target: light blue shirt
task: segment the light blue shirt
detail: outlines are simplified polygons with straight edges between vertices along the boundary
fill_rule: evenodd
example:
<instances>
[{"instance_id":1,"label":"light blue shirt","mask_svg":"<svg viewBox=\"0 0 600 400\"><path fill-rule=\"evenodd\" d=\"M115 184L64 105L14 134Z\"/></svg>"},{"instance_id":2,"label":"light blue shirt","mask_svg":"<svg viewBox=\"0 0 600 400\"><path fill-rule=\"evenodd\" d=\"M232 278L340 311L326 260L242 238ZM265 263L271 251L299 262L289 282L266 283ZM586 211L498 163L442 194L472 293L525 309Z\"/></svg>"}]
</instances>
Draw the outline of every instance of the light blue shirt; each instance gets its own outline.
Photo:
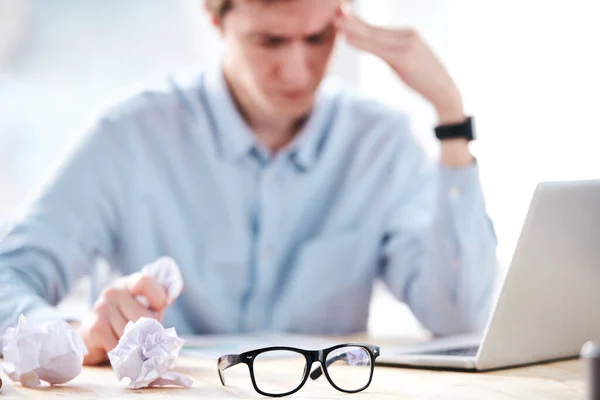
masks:
<instances>
[{"instance_id":1,"label":"light blue shirt","mask_svg":"<svg viewBox=\"0 0 600 400\"><path fill-rule=\"evenodd\" d=\"M54 306L68 293L75 279L92 272L97 258L106 258L121 274L131 274L164 254L173 257L181 268L185 284L182 296L165 312L164 326L174 326L180 334L205 334L262 331L339 334L366 330L373 281L382 278L399 300L406 302L420 321L437 335L481 330L489 313L490 295L496 269L496 238L486 211L476 165L452 170L428 161L411 132L407 115L355 94L338 81L328 79L321 85L311 117L290 145L273 155L257 140L236 109L219 68L188 78L174 78L121 102L99 120L24 217L11 226L0 240L0 329L15 322L20 312L39 318L61 317Z\"/></svg>"}]
</instances>

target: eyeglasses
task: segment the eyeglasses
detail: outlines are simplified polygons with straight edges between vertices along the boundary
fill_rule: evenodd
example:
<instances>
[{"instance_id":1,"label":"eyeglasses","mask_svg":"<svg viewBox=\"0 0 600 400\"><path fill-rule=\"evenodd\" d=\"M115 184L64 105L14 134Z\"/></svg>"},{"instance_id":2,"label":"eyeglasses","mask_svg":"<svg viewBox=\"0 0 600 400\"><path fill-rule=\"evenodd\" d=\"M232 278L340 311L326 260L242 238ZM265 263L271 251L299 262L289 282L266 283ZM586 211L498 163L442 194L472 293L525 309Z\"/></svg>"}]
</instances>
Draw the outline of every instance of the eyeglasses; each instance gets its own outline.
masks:
<instances>
[{"instance_id":1,"label":"eyeglasses","mask_svg":"<svg viewBox=\"0 0 600 400\"><path fill-rule=\"evenodd\" d=\"M376 358L380 355L380 347L364 344L349 343L337 345L323 350L306 350L290 347L268 347L237 354L223 355L218 360L218 370L221 383L225 386L224 370L242 363L248 366L252 383L256 391L262 395L274 397L286 396L297 392L306 382L309 376L315 381L324 373L327 379L334 388L342 392L351 393L359 392L367 388L371 383ZM273 359L282 359L285 358L285 366L280 363L273 363ZM319 366L309 373L311 365L315 362L320 362Z\"/></svg>"}]
</instances>

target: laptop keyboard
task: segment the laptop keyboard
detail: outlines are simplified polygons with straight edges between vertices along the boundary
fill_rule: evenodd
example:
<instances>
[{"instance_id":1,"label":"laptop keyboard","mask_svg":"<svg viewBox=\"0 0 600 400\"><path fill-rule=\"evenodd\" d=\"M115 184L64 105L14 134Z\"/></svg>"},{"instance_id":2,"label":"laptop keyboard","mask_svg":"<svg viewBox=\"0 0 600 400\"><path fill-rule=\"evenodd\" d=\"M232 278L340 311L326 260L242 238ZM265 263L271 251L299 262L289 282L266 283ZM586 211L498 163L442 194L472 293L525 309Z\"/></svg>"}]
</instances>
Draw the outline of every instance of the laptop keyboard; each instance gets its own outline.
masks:
<instances>
[{"instance_id":1,"label":"laptop keyboard","mask_svg":"<svg viewBox=\"0 0 600 400\"><path fill-rule=\"evenodd\" d=\"M419 354L444 355L455 356L476 356L478 349L477 345L472 347L467 347L447 349L424 351L419 352Z\"/></svg>"}]
</instances>

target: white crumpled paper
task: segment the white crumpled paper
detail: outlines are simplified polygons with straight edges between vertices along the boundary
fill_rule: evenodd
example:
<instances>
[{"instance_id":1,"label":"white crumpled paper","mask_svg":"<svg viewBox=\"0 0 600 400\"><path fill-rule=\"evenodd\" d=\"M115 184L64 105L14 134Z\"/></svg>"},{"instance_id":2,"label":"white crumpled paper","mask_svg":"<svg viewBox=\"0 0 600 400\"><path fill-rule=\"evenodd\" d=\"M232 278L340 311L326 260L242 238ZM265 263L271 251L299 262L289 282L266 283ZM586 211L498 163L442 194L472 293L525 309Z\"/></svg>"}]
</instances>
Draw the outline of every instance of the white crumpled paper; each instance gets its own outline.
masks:
<instances>
[{"instance_id":1,"label":"white crumpled paper","mask_svg":"<svg viewBox=\"0 0 600 400\"><path fill-rule=\"evenodd\" d=\"M159 386L172 385L190 387L193 382L190 378L170 371L174 366L179 353L185 341L178 337L174 328L165 329L158 320L147 318L140 318L136 323L130 322L126 325L124 334L115 348L107 354L119 381L126 377L130 378L129 388L136 389L152 386Z\"/></svg>"},{"instance_id":2,"label":"white crumpled paper","mask_svg":"<svg viewBox=\"0 0 600 400\"><path fill-rule=\"evenodd\" d=\"M27 387L37 387L41 385L41 380L51 384L60 384L65 383L76 377L82 371L83 357L88 353L85 345L72 327L66 322L61 320L49 321L35 324L21 314L16 327L8 328L4 333L2 339L2 346L4 360L3 365L3 370L13 381L18 382Z\"/></svg>"},{"instance_id":3,"label":"white crumpled paper","mask_svg":"<svg viewBox=\"0 0 600 400\"><path fill-rule=\"evenodd\" d=\"M169 305L173 303L181 293L183 289L183 281L181 273L177 264L171 257L161 257L152 263L144 266L141 272L143 274L153 278L164 287L167 293L167 301ZM146 307L148 304L147 300L142 296L138 296L138 298Z\"/></svg>"}]
</instances>

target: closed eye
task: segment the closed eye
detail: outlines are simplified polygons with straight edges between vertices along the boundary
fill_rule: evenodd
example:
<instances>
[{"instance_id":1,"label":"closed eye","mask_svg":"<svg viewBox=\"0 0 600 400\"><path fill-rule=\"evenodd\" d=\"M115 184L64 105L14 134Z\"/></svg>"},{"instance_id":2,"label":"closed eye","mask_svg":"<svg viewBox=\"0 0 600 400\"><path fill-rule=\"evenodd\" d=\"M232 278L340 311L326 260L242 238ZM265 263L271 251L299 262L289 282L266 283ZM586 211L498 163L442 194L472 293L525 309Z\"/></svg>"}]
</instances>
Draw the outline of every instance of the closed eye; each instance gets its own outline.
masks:
<instances>
[{"instance_id":1,"label":"closed eye","mask_svg":"<svg viewBox=\"0 0 600 400\"><path fill-rule=\"evenodd\" d=\"M335 28L331 25L330 25L319 32L313 34L306 37L304 41L312 45L318 45L322 44L326 42L330 39L332 35L335 35Z\"/></svg>"},{"instance_id":2,"label":"closed eye","mask_svg":"<svg viewBox=\"0 0 600 400\"><path fill-rule=\"evenodd\" d=\"M286 39L282 37L272 36L267 36L260 39L260 45L263 47L272 48L276 48L286 43Z\"/></svg>"},{"instance_id":3,"label":"closed eye","mask_svg":"<svg viewBox=\"0 0 600 400\"><path fill-rule=\"evenodd\" d=\"M328 34L326 33L320 33L322 34L312 35L306 38L305 41L310 44L316 45L324 43L328 38Z\"/></svg>"}]
</instances>

